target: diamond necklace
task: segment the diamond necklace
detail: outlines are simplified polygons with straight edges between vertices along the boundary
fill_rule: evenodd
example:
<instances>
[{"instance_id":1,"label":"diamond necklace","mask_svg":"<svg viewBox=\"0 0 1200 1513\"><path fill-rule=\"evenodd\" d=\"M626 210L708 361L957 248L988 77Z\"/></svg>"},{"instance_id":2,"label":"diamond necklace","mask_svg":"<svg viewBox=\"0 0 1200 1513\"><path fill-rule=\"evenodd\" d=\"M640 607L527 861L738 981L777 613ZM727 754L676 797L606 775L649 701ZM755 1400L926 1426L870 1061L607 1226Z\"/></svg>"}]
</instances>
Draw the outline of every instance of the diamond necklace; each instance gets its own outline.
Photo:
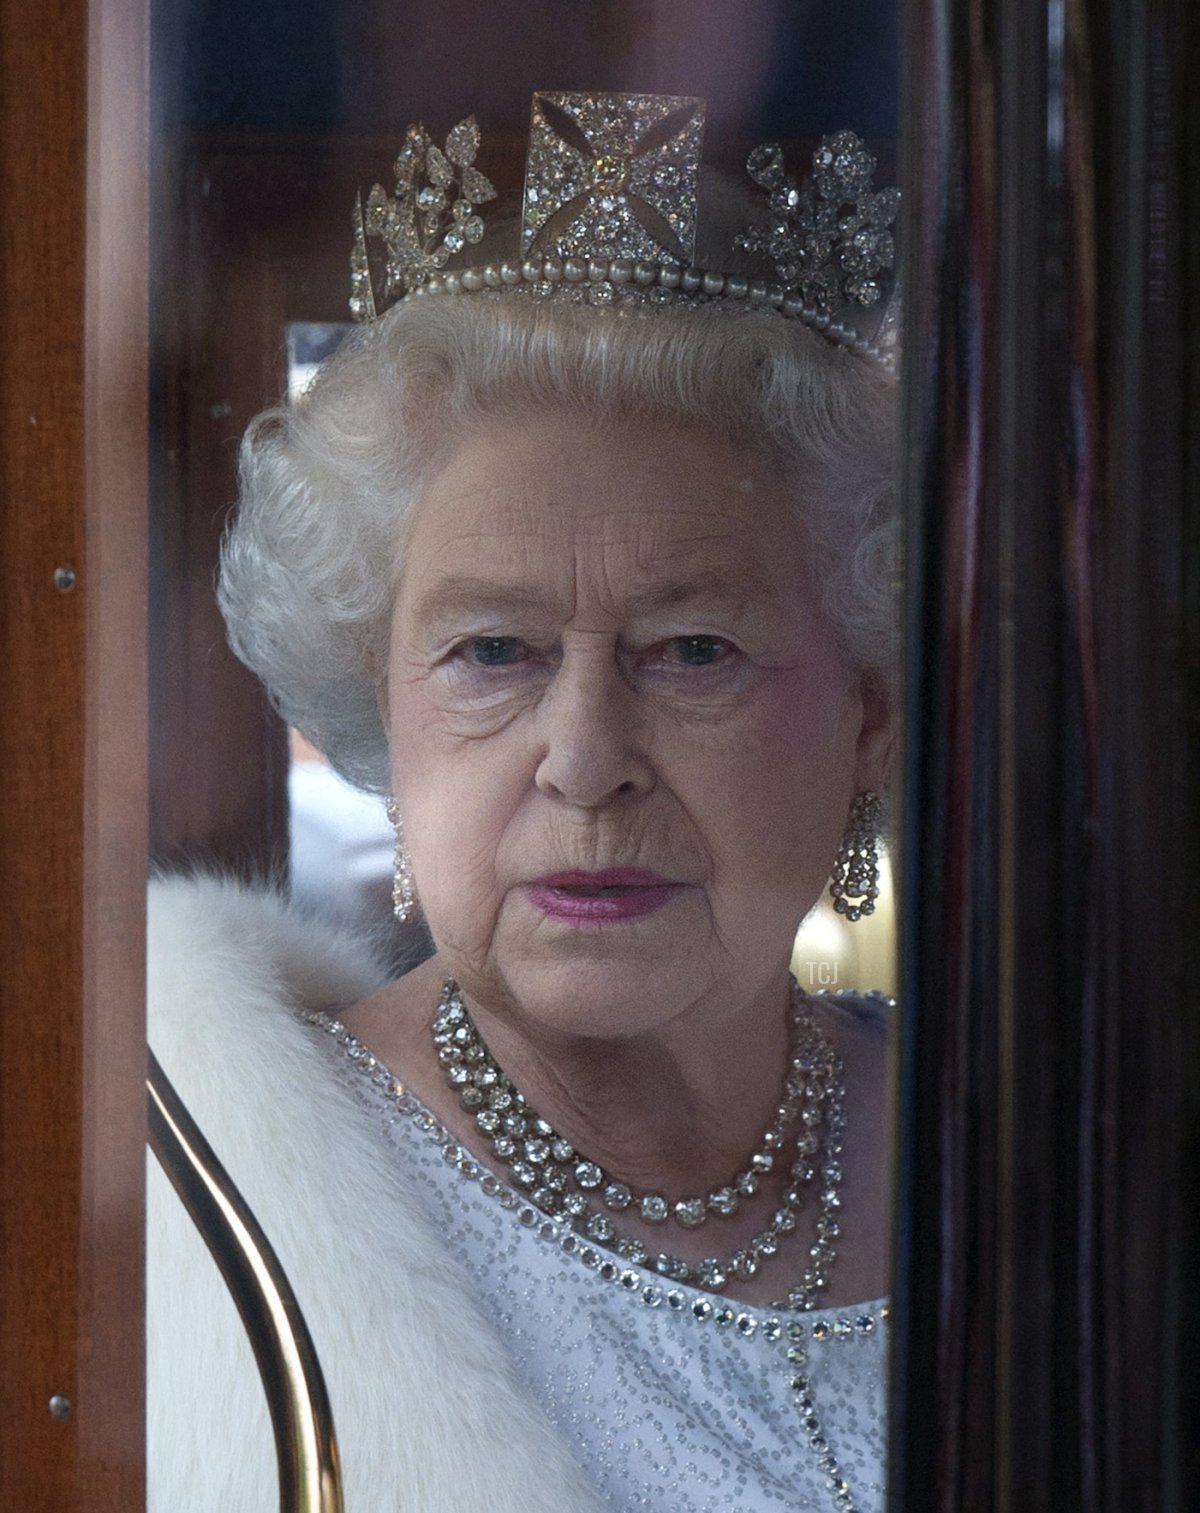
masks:
<instances>
[{"instance_id":1,"label":"diamond necklace","mask_svg":"<svg viewBox=\"0 0 1200 1513\"><path fill-rule=\"evenodd\" d=\"M637 1237L623 1236L597 1199L613 1214L635 1208L648 1223L674 1222L689 1229L736 1211L741 1199L756 1194L763 1175L772 1169L791 1125L796 1122L796 1154L784 1200L763 1229L727 1258L707 1257L694 1267L666 1250L653 1258L655 1269L676 1281L692 1281L710 1291L722 1291L733 1277L749 1280L797 1227L797 1212L805 1205L805 1190L820 1178L817 1232L801 1282L790 1290L785 1307L810 1310L826 1284L836 1254L845 1117L841 1064L817 1027L808 999L792 978L790 1015L791 1045L783 1098L748 1167L728 1186L714 1189L706 1199L684 1198L672 1203L659 1192L637 1192L582 1155L532 1108L495 1061L478 1032L455 981L444 982L433 1024L434 1047L448 1082L519 1186L530 1193L531 1201L566 1225L579 1225L589 1237L639 1265L650 1260L646 1246Z\"/></svg>"}]
</instances>

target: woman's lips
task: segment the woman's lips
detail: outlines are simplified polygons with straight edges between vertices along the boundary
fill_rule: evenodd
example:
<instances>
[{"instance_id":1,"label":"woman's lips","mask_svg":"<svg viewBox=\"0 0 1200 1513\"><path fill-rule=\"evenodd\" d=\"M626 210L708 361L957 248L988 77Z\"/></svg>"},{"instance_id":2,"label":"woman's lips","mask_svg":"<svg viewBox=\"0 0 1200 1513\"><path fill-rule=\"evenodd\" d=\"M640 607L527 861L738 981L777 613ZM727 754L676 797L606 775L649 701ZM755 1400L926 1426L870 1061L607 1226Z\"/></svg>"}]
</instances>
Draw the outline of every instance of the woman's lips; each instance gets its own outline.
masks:
<instances>
[{"instance_id":1,"label":"woman's lips","mask_svg":"<svg viewBox=\"0 0 1200 1513\"><path fill-rule=\"evenodd\" d=\"M650 870L638 868L612 868L593 871L567 871L543 877L528 885L527 892L533 905L548 917L569 924L618 923L652 914L665 906L684 886Z\"/></svg>"}]
</instances>

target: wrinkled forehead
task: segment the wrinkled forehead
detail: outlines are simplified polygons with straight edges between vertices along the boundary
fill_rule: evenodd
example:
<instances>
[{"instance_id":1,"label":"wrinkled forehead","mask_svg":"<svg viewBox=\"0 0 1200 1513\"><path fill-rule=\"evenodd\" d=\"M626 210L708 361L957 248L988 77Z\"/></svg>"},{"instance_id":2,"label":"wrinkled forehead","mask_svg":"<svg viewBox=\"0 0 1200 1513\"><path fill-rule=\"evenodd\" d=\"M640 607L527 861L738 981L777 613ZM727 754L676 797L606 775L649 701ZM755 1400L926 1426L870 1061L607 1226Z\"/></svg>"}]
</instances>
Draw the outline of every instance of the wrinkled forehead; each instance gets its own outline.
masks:
<instances>
[{"instance_id":1,"label":"wrinkled forehead","mask_svg":"<svg viewBox=\"0 0 1200 1513\"><path fill-rule=\"evenodd\" d=\"M784 478L767 461L695 429L630 424L597 426L545 417L508 428L477 433L460 446L422 492L405 533L401 585L427 584L431 578L489 580L515 588L551 575L601 573L630 594L712 592L725 583L744 592L773 583L803 557L798 519Z\"/></svg>"}]
</instances>

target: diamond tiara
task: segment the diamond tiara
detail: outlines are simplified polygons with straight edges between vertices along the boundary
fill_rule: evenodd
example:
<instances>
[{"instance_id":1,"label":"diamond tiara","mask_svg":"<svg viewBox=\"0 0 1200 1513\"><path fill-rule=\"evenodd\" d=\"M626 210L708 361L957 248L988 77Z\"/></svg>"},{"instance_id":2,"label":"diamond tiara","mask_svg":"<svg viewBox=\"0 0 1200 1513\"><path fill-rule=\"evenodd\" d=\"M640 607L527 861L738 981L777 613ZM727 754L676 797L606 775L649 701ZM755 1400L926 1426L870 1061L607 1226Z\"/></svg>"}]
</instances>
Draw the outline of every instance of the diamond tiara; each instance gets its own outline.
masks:
<instances>
[{"instance_id":1,"label":"diamond tiara","mask_svg":"<svg viewBox=\"0 0 1200 1513\"><path fill-rule=\"evenodd\" d=\"M803 322L840 345L892 365L897 327L892 227L899 207L899 190L873 188L876 159L852 131L822 137L803 181L790 174L779 145L760 145L747 158L748 175L767 195L765 221L738 234L733 248L768 265L774 277L761 279L693 266L705 103L691 97L539 92L533 98L517 258L449 270L450 259L481 242L489 232L478 208L497 197L493 183L475 167L481 135L473 116L456 125L440 148L421 124L410 126L395 165L395 195L377 184L355 203L350 310L357 321L372 321L399 300L439 294L514 293L606 307L687 307L701 301L771 308Z\"/></svg>"}]
</instances>

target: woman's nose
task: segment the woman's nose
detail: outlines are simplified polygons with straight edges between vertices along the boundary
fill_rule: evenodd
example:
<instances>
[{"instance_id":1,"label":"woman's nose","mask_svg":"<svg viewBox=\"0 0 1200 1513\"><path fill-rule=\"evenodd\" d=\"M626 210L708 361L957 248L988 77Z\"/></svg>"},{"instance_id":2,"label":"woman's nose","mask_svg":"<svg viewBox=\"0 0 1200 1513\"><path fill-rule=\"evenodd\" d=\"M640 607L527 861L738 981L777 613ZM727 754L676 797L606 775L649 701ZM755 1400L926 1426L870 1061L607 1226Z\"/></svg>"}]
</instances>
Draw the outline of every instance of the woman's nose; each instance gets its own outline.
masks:
<instances>
[{"instance_id":1,"label":"woman's nose","mask_svg":"<svg viewBox=\"0 0 1200 1513\"><path fill-rule=\"evenodd\" d=\"M598 649L591 655L577 659L565 657L541 706L543 748L536 773L536 784L542 792L582 808L597 808L613 802L628 800L650 791L654 785L653 769L642 745L637 695L622 676L613 656Z\"/></svg>"}]
</instances>

